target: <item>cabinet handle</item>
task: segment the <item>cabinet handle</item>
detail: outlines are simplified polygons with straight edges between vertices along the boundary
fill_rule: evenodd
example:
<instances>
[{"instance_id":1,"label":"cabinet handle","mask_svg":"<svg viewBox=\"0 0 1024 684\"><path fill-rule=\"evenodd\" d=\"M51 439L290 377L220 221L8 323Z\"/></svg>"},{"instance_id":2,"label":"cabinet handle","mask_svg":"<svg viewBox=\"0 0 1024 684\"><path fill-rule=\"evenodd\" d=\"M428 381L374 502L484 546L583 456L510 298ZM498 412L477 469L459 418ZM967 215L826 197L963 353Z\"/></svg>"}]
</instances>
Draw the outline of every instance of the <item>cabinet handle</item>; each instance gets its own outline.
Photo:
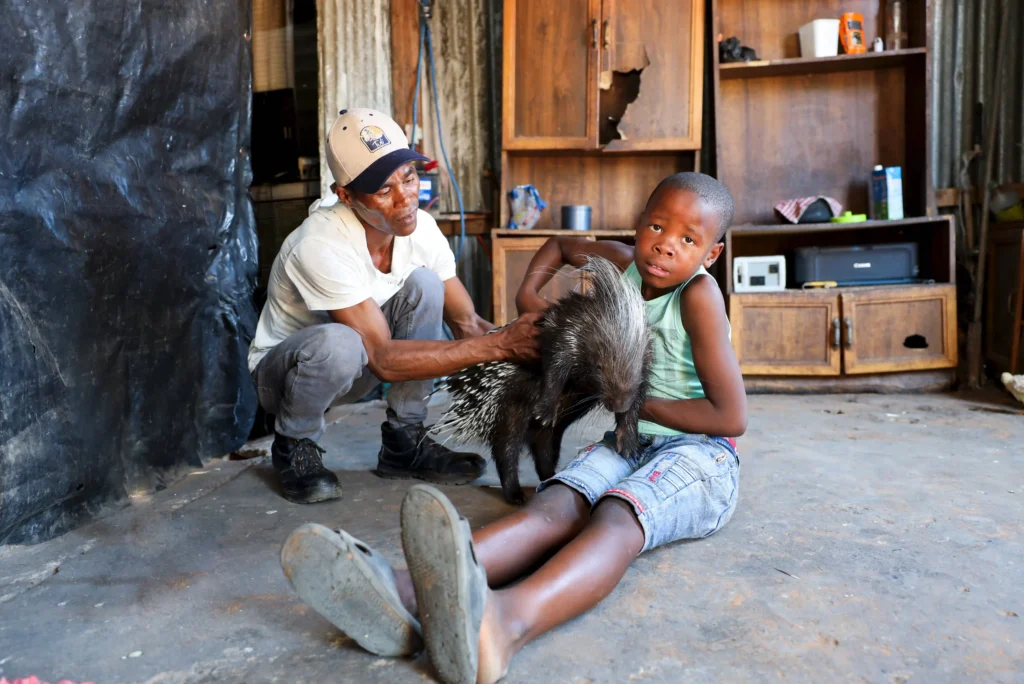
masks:
<instances>
[{"instance_id":1,"label":"cabinet handle","mask_svg":"<svg viewBox=\"0 0 1024 684\"><path fill-rule=\"evenodd\" d=\"M845 317L846 337L846 349L852 349L854 341L853 324L852 317Z\"/></svg>"},{"instance_id":2,"label":"cabinet handle","mask_svg":"<svg viewBox=\"0 0 1024 684\"><path fill-rule=\"evenodd\" d=\"M606 51L610 46L609 30L609 26L610 20L605 19L603 23L603 46Z\"/></svg>"},{"instance_id":3,"label":"cabinet handle","mask_svg":"<svg viewBox=\"0 0 1024 684\"><path fill-rule=\"evenodd\" d=\"M832 347L835 351L839 349L841 344L841 326L839 317L837 316L832 320L833 334Z\"/></svg>"},{"instance_id":4,"label":"cabinet handle","mask_svg":"<svg viewBox=\"0 0 1024 684\"><path fill-rule=\"evenodd\" d=\"M592 23L592 48L596 49L598 46L598 20L593 18Z\"/></svg>"}]
</instances>

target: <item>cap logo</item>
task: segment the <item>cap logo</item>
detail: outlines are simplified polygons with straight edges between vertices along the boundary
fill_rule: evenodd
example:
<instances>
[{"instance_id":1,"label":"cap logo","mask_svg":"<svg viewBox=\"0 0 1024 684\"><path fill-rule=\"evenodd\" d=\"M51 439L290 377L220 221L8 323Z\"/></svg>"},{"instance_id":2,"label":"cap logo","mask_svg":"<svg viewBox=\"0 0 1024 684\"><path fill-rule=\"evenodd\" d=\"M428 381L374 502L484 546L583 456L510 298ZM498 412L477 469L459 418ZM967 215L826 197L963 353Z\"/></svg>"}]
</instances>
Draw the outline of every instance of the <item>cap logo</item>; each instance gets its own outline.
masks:
<instances>
[{"instance_id":1,"label":"cap logo","mask_svg":"<svg viewBox=\"0 0 1024 684\"><path fill-rule=\"evenodd\" d=\"M390 144L390 141L382 129L376 126L371 125L363 127L359 134L360 139L370 152L374 152L383 147Z\"/></svg>"}]
</instances>

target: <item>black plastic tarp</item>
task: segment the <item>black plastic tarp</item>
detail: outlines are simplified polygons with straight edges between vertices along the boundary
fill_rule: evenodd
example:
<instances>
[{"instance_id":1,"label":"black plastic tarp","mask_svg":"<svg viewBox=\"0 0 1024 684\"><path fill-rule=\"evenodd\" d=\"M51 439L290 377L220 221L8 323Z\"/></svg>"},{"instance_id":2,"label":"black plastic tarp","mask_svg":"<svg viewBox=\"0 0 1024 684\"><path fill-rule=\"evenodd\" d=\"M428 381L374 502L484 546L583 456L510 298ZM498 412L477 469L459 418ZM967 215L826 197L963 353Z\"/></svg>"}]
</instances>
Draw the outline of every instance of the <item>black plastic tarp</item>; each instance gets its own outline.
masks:
<instances>
[{"instance_id":1,"label":"black plastic tarp","mask_svg":"<svg viewBox=\"0 0 1024 684\"><path fill-rule=\"evenodd\" d=\"M245 441L257 404L244 359L257 319L251 298L256 276L256 240L252 210L247 195L251 70L249 3L245 0L64 0L3 0L0 4L0 543L33 543L55 536L125 501L130 493L158 489L207 457L227 453Z\"/></svg>"}]
</instances>

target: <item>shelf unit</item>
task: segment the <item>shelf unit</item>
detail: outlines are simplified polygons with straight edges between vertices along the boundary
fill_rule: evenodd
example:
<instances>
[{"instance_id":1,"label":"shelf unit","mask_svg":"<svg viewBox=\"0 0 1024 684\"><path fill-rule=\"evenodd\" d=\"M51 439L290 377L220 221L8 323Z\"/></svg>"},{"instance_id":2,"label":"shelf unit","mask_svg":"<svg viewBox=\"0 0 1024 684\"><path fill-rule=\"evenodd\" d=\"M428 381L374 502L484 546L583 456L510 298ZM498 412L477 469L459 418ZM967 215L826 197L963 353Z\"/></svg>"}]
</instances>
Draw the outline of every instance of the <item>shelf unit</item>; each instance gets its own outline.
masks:
<instances>
[{"instance_id":1,"label":"shelf unit","mask_svg":"<svg viewBox=\"0 0 1024 684\"><path fill-rule=\"evenodd\" d=\"M710 0L713 35L736 36L756 51L761 61L719 65L717 49L712 51L717 177L731 189L736 205L733 227L728 231L716 274L727 297L734 345L749 388L773 391L889 391L903 387L932 389L952 383L957 359L954 225L949 218L937 217L930 172L929 127L929 88L931 68L931 3L921 0L905 2L908 39L905 49L821 58L800 57L797 30L809 21L858 11L864 18L865 43L871 43L885 24L885 0ZM920 284L742 294L732 292L733 259L742 256L786 255L789 275L794 274L792 252L800 247L873 245L913 241L918 247L920 277L931 282ZM855 223L781 224L773 205L786 199L819 195L834 197L846 210L871 215L869 195L871 169L877 164L902 167L905 220Z\"/></svg>"},{"instance_id":2,"label":"shelf unit","mask_svg":"<svg viewBox=\"0 0 1024 684\"><path fill-rule=\"evenodd\" d=\"M924 59L927 53L926 48L909 48L907 49L849 55L844 54L833 57L815 58L788 58L736 63L724 63L719 65L719 76L721 80L793 75L799 75L869 70L894 67L903 67L916 60Z\"/></svg>"},{"instance_id":3,"label":"shelf unit","mask_svg":"<svg viewBox=\"0 0 1024 684\"><path fill-rule=\"evenodd\" d=\"M955 283L955 235L949 217L920 217L893 221L867 221L859 223L740 225L731 227L726 233L723 254L729 257L722 259L722 284L727 295L732 295L732 265L735 257L788 253L799 247L830 247L860 245L872 245L901 242L918 243L921 277L940 283ZM793 268L786 270L792 276Z\"/></svg>"}]
</instances>

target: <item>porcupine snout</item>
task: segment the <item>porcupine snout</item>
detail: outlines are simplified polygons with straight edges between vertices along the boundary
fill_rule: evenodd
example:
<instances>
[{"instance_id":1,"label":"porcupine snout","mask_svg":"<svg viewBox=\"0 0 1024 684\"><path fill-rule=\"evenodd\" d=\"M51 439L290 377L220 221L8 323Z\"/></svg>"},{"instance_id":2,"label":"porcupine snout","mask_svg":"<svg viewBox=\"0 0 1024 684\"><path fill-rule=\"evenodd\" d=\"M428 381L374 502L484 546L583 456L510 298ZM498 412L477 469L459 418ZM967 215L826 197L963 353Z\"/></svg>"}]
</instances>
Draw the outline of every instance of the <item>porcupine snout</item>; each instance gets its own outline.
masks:
<instances>
[{"instance_id":1,"label":"porcupine snout","mask_svg":"<svg viewBox=\"0 0 1024 684\"><path fill-rule=\"evenodd\" d=\"M613 396L606 397L603 403L606 410L612 413L624 413L628 408L630 404L630 396L627 390L623 389L615 392Z\"/></svg>"}]
</instances>

